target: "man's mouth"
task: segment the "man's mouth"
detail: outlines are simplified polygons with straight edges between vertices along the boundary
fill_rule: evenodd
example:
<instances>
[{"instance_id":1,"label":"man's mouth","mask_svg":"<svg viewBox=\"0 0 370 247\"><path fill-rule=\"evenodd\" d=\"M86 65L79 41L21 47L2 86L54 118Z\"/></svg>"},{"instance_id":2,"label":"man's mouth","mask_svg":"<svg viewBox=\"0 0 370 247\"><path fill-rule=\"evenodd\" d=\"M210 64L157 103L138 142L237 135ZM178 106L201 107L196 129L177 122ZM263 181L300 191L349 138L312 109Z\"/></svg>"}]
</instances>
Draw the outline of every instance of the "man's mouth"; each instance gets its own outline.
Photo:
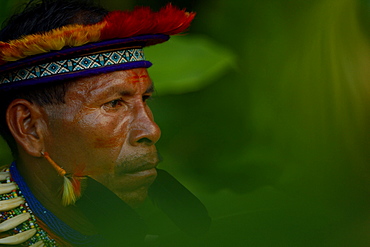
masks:
<instances>
[{"instance_id":1,"label":"man's mouth","mask_svg":"<svg viewBox=\"0 0 370 247\"><path fill-rule=\"evenodd\" d=\"M140 164L136 167L132 167L131 169L126 169L128 170L124 173L130 174L139 173L146 171L153 170L155 170L155 169L157 165L157 163L143 163L145 164Z\"/></svg>"},{"instance_id":2,"label":"man's mouth","mask_svg":"<svg viewBox=\"0 0 370 247\"><path fill-rule=\"evenodd\" d=\"M133 159L134 160L125 161L122 165L115 167L115 174L119 176L124 175L133 174L131 175L138 174L143 174L143 175L156 172L155 169L157 165L159 162L159 160L156 153L155 155L151 154L152 155L146 155L139 158Z\"/></svg>"},{"instance_id":3,"label":"man's mouth","mask_svg":"<svg viewBox=\"0 0 370 247\"><path fill-rule=\"evenodd\" d=\"M146 198L148 189L150 185L154 182L157 176L157 172L156 167L159 162L159 159L157 153L152 153L150 154L137 156L122 162L121 165L114 167L113 173L102 173L92 177L105 186L112 191L123 200L130 205L134 205L138 201L142 202L142 200Z\"/></svg>"}]
</instances>

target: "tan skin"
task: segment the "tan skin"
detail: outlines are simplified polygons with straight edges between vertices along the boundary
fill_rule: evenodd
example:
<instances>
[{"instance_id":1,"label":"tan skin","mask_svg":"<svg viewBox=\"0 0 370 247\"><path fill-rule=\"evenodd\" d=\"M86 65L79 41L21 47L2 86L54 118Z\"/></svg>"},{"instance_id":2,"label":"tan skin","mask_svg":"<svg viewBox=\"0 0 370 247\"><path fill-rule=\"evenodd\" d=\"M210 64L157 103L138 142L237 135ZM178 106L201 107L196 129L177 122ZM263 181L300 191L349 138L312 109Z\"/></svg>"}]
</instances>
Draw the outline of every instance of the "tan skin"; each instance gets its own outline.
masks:
<instances>
[{"instance_id":1,"label":"tan skin","mask_svg":"<svg viewBox=\"0 0 370 247\"><path fill-rule=\"evenodd\" d=\"M103 184L127 203L133 207L144 201L147 195L147 190L156 177L156 172L155 168L158 162L155 144L160 137L160 129L153 120L153 116L146 102L153 92L153 86L146 69L140 68L79 79L71 85L65 96L65 104L53 105L41 107L22 99L18 99L12 102L7 111L7 120L11 131L18 144L19 154L16 164L32 191L42 204L70 225L85 233L93 233L93 229L88 227L88 222L80 216L78 210L73 206L62 207L59 191L62 184L62 179L42 155L41 152L48 152L51 158L68 173L91 177Z\"/></svg>"}]
</instances>

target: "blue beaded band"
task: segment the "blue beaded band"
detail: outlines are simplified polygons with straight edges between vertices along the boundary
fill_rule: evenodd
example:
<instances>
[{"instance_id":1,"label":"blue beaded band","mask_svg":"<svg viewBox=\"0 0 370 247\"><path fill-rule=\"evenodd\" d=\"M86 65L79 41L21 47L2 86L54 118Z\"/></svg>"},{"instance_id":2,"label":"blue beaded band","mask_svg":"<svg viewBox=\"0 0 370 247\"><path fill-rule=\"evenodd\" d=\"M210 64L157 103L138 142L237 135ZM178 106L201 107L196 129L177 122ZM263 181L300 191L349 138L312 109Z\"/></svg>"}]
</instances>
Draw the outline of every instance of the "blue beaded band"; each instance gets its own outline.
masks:
<instances>
[{"instance_id":1,"label":"blue beaded band","mask_svg":"<svg viewBox=\"0 0 370 247\"><path fill-rule=\"evenodd\" d=\"M53 239L39 226L35 217L27 202L25 201L17 207L9 210L0 212L0 221L2 224L17 216L24 215L22 214L29 213L31 217L27 220L16 226L12 229L8 230L8 233L13 236L22 232L24 232L35 228L37 232L31 237L23 242L21 246L34 246L34 244L42 242L44 247L57 247L56 241ZM0 201L4 201L20 197L25 200L24 196L19 188L16 183L16 189L11 191L11 192L0 194ZM0 182L3 185L8 184L14 182L10 175L7 179ZM9 172L9 169L5 169L1 172Z\"/></svg>"},{"instance_id":2,"label":"blue beaded band","mask_svg":"<svg viewBox=\"0 0 370 247\"><path fill-rule=\"evenodd\" d=\"M82 57L67 59L45 63L24 68L0 74L0 84L31 80L39 78L78 72L83 70L94 69L128 63L133 63L141 61L145 61L144 53L142 48L135 48L131 49L127 49L83 56Z\"/></svg>"}]
</instances>

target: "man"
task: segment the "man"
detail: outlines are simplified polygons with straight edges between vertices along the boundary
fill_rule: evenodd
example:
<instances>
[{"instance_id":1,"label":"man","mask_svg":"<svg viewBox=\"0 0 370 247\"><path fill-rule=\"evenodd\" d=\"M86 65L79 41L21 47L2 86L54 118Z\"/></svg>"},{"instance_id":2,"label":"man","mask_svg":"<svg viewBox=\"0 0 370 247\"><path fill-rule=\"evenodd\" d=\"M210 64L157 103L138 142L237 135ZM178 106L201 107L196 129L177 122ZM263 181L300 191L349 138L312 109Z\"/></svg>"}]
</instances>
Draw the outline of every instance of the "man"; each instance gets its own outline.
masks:
<instances>
[{"instance_id":1,"label":"man","mask_svg":"<svg viewBox=\"0 0 370 247\"><path fill-rule=\"evenodd\" d=\"M156 169L158 157L155 145L160 136L160 131L146 102L152 95L154 87L146 69L152 64L144 59L142 47L167 41L170 35L180 33L188 28L195 14L186 12L169 5L155 13L147 8L137 8L131 12L116 11L110 12L88 1L66 0L45 1L31 2L22 13L13 16L0 34L0 62L1 134L11 148L15 161L10 167L5 167L0 176L1 211L0 244L35 246L140 246L148 233L142 218L132 209L144 201L149 191L150 196L182 230L196 234L205 230L209 224L209 218L203 205L189 192L167 173Z\"/></svg>"}]
</instances>

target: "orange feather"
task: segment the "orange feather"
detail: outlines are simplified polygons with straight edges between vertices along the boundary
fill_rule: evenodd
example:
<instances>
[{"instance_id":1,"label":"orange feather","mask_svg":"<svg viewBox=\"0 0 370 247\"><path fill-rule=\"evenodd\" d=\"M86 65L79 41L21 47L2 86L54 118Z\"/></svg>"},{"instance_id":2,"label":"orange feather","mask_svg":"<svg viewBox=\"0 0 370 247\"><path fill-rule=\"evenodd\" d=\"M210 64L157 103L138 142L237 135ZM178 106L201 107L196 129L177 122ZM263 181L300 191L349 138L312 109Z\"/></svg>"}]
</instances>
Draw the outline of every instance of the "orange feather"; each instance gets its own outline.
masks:
<instances>
[{"instance_id":1,"label":"orange feather","mask_svg":"<svg viewBox=\"0 0 370 247\"><path fill-rule=\"evenodd\" d=\"M56 50L60 50L67 46L71 47L80 46L90 42L94 42L99 41L101 29L105 26L106 22L100 22L100 23L88 26L78 25L71 25L56 29L50 31L42 34L27 35L20 39L11 41L8 43L1 42L0 47L0 56L3 61L16 61L23 58Z\"/></svg>"}]
</instances>

